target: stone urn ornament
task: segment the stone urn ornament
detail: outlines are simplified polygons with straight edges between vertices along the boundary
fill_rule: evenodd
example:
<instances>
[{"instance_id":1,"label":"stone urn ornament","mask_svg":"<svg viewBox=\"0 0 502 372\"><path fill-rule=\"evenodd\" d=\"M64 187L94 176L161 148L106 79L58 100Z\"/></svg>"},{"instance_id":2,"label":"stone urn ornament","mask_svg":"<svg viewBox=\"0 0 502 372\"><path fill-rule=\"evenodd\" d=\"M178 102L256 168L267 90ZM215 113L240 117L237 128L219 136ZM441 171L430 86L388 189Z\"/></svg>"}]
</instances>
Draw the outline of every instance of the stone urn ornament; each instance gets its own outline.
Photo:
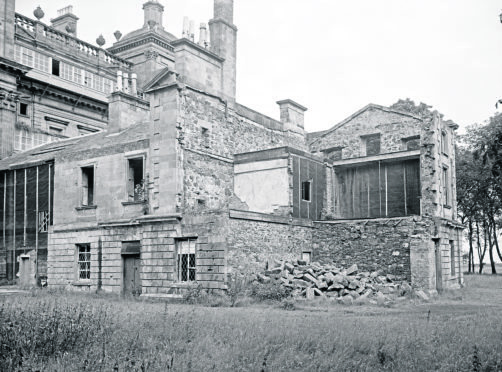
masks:
<instances>
[{"instance_id":1,"label":"stone urn ornament","mask_svg":"<svg viewBox=\"0 0 502 372\"><path fill-rule=\"evenodd\" d=\"M42 10L40 6L38 6L34 11L33 13L35 17L36 17L38 21L43 18L45 14L43 10Z\"/></svg>"},{"instance_id":2,"label":"stone urn ornament","mask_svg":"<svg viewBox=\"0 0 502 372\"><path fill-rule=\"evenodd\" d=\"M119 41L121 39L122 35L122 33L118 30L114 32L114 35L117 41Z\"/></svg>"},{"instance_id":3,"label":"stone urn ornament","mask_svg":"<svg viewBox=\"0 0 502 372\"><path fill-rule=\"evenodd\" d=\"M101 33L98 38L97 37L96 42L99 47L103 47L103 46L106 42L106 41Z\"/></svg>"}]
</instances>

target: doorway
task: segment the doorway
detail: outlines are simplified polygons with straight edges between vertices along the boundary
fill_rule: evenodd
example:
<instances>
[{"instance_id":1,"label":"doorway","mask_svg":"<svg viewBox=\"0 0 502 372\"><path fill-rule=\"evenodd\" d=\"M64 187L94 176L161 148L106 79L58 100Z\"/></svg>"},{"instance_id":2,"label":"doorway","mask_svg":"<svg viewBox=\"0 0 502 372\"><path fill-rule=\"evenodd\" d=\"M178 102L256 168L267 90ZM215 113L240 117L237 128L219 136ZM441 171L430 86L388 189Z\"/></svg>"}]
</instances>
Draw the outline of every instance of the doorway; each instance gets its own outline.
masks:
<instances>
[{"instance_id":1,"label":"doorway","mask_svg":"<svg viewBox=\"0 0 502 372\"><path fill-rule=\"evenodd\" d=\"M141 261L139 255L124 255L123 258L124 263L123 272L123 293L126 295L130 295L137 296L141 294L141 280L140 275Z\"/></svg>"}]
</instances>

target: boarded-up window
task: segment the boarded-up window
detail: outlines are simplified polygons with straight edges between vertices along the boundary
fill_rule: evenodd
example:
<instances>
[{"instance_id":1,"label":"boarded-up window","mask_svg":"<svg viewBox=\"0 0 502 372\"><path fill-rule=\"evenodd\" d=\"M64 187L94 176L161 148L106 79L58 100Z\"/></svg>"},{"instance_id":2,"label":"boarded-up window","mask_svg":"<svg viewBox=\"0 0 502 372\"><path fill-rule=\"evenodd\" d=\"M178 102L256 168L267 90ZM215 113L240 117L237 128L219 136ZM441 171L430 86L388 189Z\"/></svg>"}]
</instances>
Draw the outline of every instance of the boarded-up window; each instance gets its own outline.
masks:
<instances>
[{"instance_id":1,"label":"boarded-up window","mask_svg":"<svg viewBox=\"0 0 502 372\"><path fill-rule=\"evenodd\" d=\"M444 205L446 206L450 206L450 194L449 189L450 189L448 173L448 168L444 167L443 170L443 185Z\"/></svg>"},{"instance_id":2,"label":"boarded-up window","mask_svg":"<svg viewBox=\"0 0 502 372\"><path fill-rule=\"evenodd\" d=\"M446 131L442 131L441 142L441 149L442 153L447 155L448 153L448 138L447 133Z\"/></svg>"},{"instance_id":3,"label":"boarded-up window","mask_svg":"<svg viewBox=\"0 0 502 372\"><path fill-rule=\"evenodd\" d=\"M420 149L420 137L418 136L413 136L415 137L404 138L403 140L405 147L405 148L407 151L418 150Z\"/></svg>"},{"instance_id":4,"label":"boarded-up window","mask_svg":"<svg viewBox=\"0 0 502 372\"><path fill-rule=\"evenodd\" d=\"M394 217L420 214L420 187L419 164L418 159L392 163L375 163L366 166L336 169L335 203L336 209L337 218L365 218Z\"/></svg>"},{"instance_id":5,"label":"boarded-up window","mask_svg":"<svg viewBox=\"0 0 502 372\"><path fill-rule=\"evenodd\" d=\"M190 282L196 280L196 251L195 249L196 239L178 239L177 242L177 276L178 282Z\"/></svg>"},{"instance_id":6,"label":"boarded-up window","mask_svg":"<svg viewBox=\"0 0 502 372\"><path fill-rule=\"evenodd\" d=\"M363 137L363 139L365 146L365 152L366 156L375 155L380 154L381 140L380 134L376 134L374 135L370 135Z\"/></svg>"}]
</instances>

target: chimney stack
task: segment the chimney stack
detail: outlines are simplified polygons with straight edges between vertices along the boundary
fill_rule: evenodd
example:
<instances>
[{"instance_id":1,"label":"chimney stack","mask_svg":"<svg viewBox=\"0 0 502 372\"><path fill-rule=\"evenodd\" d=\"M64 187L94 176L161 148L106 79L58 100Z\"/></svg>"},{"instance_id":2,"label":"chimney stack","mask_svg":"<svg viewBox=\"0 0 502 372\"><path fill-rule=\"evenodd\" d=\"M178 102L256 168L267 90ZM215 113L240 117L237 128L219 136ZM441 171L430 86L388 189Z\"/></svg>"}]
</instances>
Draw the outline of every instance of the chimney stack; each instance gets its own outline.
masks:
<instances>
[{"instance_id":1,"label":"chimney stack","mask_svg":"<svg viewBox=\"0 0 502 372\"><path fill-rule=\"evenodd\" d=\"M73 13L73 7L74 6L70 5L57 11L58 14L56 18L52 19L51 20L52 27L60 31L65 32L71 34L76 37L77 35L77 21L80 19L75 15Z\"/></svg>"},{"instance_id":2,"label":"chimney stack","mask_svg":"<svg viewBox=\"0 0 502 372\"><path fill-rule=\"evenodd\" d=\"M3 0L0 6L0 34L3 38L0 38L0 56L9 59L14 60L14 46L15 24L15 0Z\"/></svg>"},{"instance_id":3,"label":"chimney stack","mask_svg":"<svg viewBox=\"0 0 502 372\"><path fill-rule=\"evenodd\" d=\"M156 25L161 28L163 28L162 20L163 16L164 6L160 4L157 0L150 0L143 4L144 16L144 28L149 27L149 23Z\"/></svg>"},{"instance_id":4,"label":"chimney stack","mask_svg":"<svg viewBox=\"0 0 502 372\"><path fill-rule=\"evenodd\" d=\"M200 26L199 43L202 47L206 47L207 45L207 27L205 23L201 23Z\"/></svg>"},{"instance_id":5,"label":"chimney stack","mask_svg":"<svg viewBox=\"0 0 502 372\"><path fill-rule=\"evenodd\" d=\"M280 108L280 120L289 130L296 127L304 129L304 114L307 108L301 105L290 99L285 99L287 100L276 101Z\"/></svg>"},{"instance_id":6,"label":"chimney stack","mask_svg":"<svg viewBox=\"0 0 502 372\"><path fill-rule=\"evenodd\" d=\"M213 19L209 21L211 50L225 60L223 66L223 76L221 89L223 96L231 105L235 103L236 89L236 57L237 35L237 28L233 23L233 0L214 0L214 14Z\"/></svg>"}]
</instances>

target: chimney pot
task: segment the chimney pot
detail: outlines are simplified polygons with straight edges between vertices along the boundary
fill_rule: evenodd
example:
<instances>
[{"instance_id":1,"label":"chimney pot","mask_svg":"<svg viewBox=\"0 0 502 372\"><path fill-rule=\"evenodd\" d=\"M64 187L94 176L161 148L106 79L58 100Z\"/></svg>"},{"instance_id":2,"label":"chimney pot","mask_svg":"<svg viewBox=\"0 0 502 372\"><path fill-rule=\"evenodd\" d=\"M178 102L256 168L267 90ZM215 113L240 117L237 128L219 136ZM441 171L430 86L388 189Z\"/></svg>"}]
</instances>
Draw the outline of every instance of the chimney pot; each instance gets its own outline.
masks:
<instances>
[{"instance_id":1,"label":"chimney pot","mask_svg":"<svg viewBox=\"0 0 502 372\"><path fill-rule=\"evenodd\" d=\"M58 16L51 20L52 27L60 31L70 33L77 37L77 21L80 19L75 15L73 13L73 8L71 5L61 9L57 11Z\"/></svg>"}]
</instances>

